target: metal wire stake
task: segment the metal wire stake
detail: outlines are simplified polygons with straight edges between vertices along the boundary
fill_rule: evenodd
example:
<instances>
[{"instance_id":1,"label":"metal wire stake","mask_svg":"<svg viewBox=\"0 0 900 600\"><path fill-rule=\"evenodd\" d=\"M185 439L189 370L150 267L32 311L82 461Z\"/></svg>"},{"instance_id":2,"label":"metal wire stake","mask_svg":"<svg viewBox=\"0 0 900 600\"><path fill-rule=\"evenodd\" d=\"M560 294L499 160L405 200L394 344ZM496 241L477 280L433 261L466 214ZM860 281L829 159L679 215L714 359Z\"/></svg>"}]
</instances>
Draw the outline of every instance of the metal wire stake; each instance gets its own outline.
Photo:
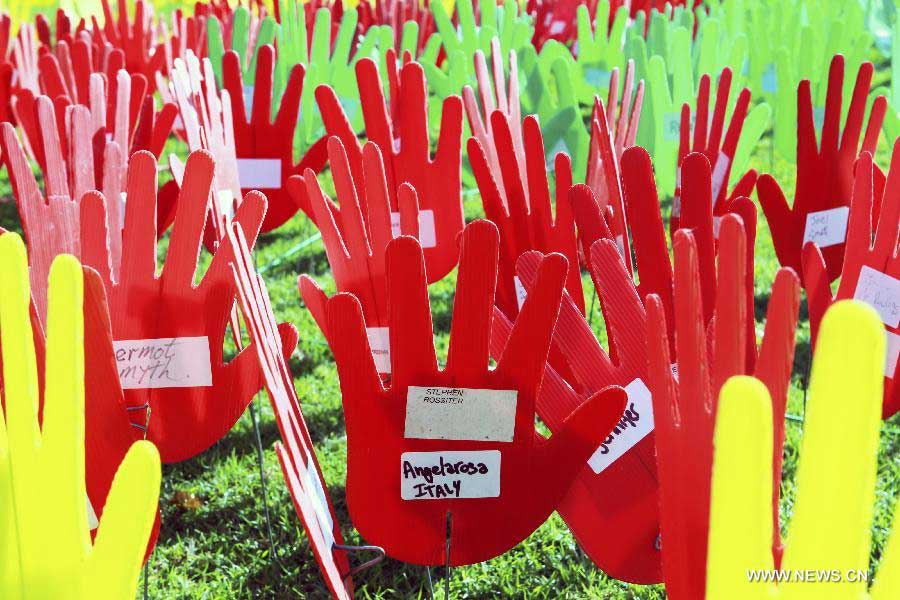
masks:
<instances>
[{"instance_id":1,"label":"metal wire stake","mask_svg":"<svg viewBox=\"0 0 900 600\"><path fill-rule=\"evenodd\" d=\"M430 566L426 565L425 570L426 568L426 575L428 584L428 588L429 600L434 600L433 583Z\"/></svg>"},{"instance_id":2,"label":"metal wire stake","mask_svg":"<svg viewBox=\"0 0 900 600\"><path fill-rule=\"evenodd\" d=\"M452 530L452 513L448 510L446 518L446 537L445 556L446 562L445 587L444 585L445 593L444 600L449 600L450 596L451 564L451 552Z\"/></svg>"},{"instance_id":3,"label":"metal wire stake","mask_svg":"<svg viewBox=\"0 0 900 600\"><path fill-rule=\"evenodd\" d=\"M273 560L278 567L282 572L286 572L278 557L271 522L267 491L267 483L264 464L264 451L262 446L261 435L256 409L256 404L259 398L259 391L249 405L251 417L255 432L257 459L260 477L261 490L264 508L264 514L268 539L272 555Z\"/></svg>"},{"instance_id":4,"label":"metal wire stake","mask_svg":"<svg viewBox=\"0 0 900 600\"><path fill-rule=\"evenodd\" d=\"M387 555L381 546L367 545L361 545L357 546L332 543L332 550L340 550L346 552L375 552L377 555L373 558L355 567L352 567L343 578L345 580L381 563Z\"/></svg>"}]
</instances>

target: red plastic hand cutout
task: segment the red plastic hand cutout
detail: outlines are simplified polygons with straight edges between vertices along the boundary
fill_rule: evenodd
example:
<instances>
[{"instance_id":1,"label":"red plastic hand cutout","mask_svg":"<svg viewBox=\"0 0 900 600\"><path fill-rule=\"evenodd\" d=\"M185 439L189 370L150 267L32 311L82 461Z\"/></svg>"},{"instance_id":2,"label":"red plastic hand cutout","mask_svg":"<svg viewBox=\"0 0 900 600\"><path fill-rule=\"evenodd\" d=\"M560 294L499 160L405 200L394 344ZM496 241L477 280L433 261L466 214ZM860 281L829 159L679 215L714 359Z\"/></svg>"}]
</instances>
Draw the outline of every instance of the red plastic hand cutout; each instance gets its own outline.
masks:
<instances>
[{"instance_id":1,"label":"red plastic hand cutout","mask_svg":"<svg viewBox=\"0 0 900 600\"><path fill-rule=\"evenodd\" d=\"M68 159L64 158L63 145L60 139L54 107L47 96L39 96L35 103L36 121L40 126L41 155L45 158L43 169L46 195L40 191L34 174L11 124L0 123L0 145L11 181L30 256L32 287L35 303L42 321L46 313L46 286L52 261L58 254L67 253L80 256L78 199L88 191L100 189L111 198L118 198L124 180L123 161L118 145L113 142L105 143L102 178L99 186L95 174L91 118L88 109L83 106L71 106L66 109L68 130ZM107 226L111 231L121 223L117 203L112 203ZM117 239L111 239L110 244L113 260L118 260L121 247Z\"/></svg>"},{"instance_id":2,"label":"red plastic hand cutout","mask_svg":"<svg viewBox=\"0 0 900 600\"><path fill-rule=\"evenodd\" d=\"M897 359L900 348L900 253L898 249L898 233L900 223L900 143L895 142L890 168L886 181L873 181L873 162L870 153L863 153L857 164L846 235L846 249L840 283L836 294L833 298L823 251L812 241L806 243L803 249L804 281L808 297L811 333L814 347L820 321L831 304L839 300L856 298L867 302L875 308L885 323L888 339L888 353L886 358L883 415L885 419L900 411L900 385L896 382L900 376ZM871 234L876 222L874 241Z\"/></svg>"},{"instance_id":3,"label":"red plastic hand cutout","mask_svg":"<svg viewBox=\"0 0 900 600\"><path fill-rule=\"evenodd\" d=\"M508 550L536 529L551 514L587 459L622 414L624 395L620 389L608 389L580 407L550 440L541 439L534 430L534 406L567 269L563 256L549 256L539 270L534 288L520 311L505 351L494 370L487 370L499 242L495 225L477 220L463 232L459 275L446 369L438 370L422 252L417 240L405 236L391 242L387 251L392 375L389 386L384 388L371 357L359 303L351 294L340 294L328 301L328 325L341 384L348 437L347 501L351 517L364 539L382 546L389 555L411 563L463 565L486 560ZM438 417L425 398L436 393L462 398L445 418Z\"/></svg>"},{"instance_id":4,"label":"red plastic hand cutout","mask_svg":"<svg viewBox=\"0 0 900 600\"><path fill-rule=\"evenodd\" d=\"M285 185L289 177L302 174L307 168L317 173L323 169L327 158L325 138L314 144L298 163L294 163L293 138L291 133L297 128L305 68L298 64L292 68L284 94L278 102L279 109L273 122L271 115L275 50L271 45L260 47L258 54L251 114L248 120L244 103L240 101L232 104L232 113L238 172L244 193L255 188L267 196L269 207L263 226L263 232L275 229L292 217L299 207L289 196ZM228 51L223 59L223 83L231 98L242 98L244 88L239 57L235 51Z\"/></svg>"},{"instance_id":5,"label":"red plastic hand cutout","mask_svg":"<svg viewBox=\"0 0 900 600\"><path fill-rule=\"evenodd\" d=\"M310 199L338 292L352 292L360 302L371 346L379 373L390 373L386 265L386 251L389 241L399 234L418 236L418 206L416 192L409 184L403 184L399 190L400 215L399 230L393 226L386 184L386 176L379 148L371 141L363 149L365 186L360 189L355 188L345 150L339 139L333 136L328 142L331 169L339 204L332 201L324 194L314 172L308 169L303 178L292 178L291 187L304 186L302 193ZM301 275L298 281L300 294L323 333L328 337L325 294L308 275Z\"/></svg>"},{"instance_id":6,"label":"red plastic hand cutout","mask_svg":"<svg viewBox=\"0 0 900 600\"><path fill-rule=\"evenodd\" d=\"M293 379L282 351L294 348L297 340L297 331L289 323L276 328L274 315L264 281L254 270L250 254L239 226L229 231L232 246L237 249L232 269L243 315L253 342L263 375L264 383L275 413L281 439L275 445L285 481L298 517L302 522L317 562L334 598L347 599L353 596L352 580L344 575L349 571L349 562L345 552L334 548L334 544L344 544L341 532L302 412L293 384Z\"/></svg>"},{"instance_id":7,"label":"red plastic hand cutout","mask_svg":"<svg viewBox=\"0 0 900 600\"><path fill-rule=\"evenodd\" d=\"M519 96L517 57L515 50L509 51L509 83L506 83L501 51L498 38L492 38L491 43L493 86L484 53L480 50L476 51L474 64L476 77L478 84L478 96L481 101L480 107L474 91L470 85L464 86L462 94L466 115L472 134L478 141L486 157L501 197L506 205L506 193L500 167L492 123L492 115L496 110L505 115L515 153L515 158L519 165L525 164L525 153L522 132L521 106ZM518 173L521 180L521 189L528 191L527 172L523 169Z\"/></svg>"},{"instance_id":8,"label":"red plastic hand cutout","mask_svg":"<svg viewBox=\"0 0 900 600\"><path fill-rule=\"evenodd\" d=\"M572 184L571 164L565 152L556 155L556 216L552 214L550 195L543 141L538 120L533 116L526 117L523 127L524 163L519 161L510 124L506 116L499 109L491 114L492 148L498 162L496 166L490 163L489 155L476 137L470 138L468 145L468 154L481 195L486 216L498 226L501 238L498 299L498 305L510 318L517 314L522 298L515 282L515 267L518 257L527 250L539 250L546 253L559 252L567 258L568 266L566 289L583 314L585 307L579 268L574 220L567 192ZM523 190L521 173L526 173L528 188ZM498 181L503 181L502 193Z\"/></svg>"},{"instance_id":9,"label":"red plastic hand cutout","mask_svg":"<svg viewBox=\"0 0 900 600\"><path fill-rule=\"evenodd\" d=\"M809 80L802 81L798 88L798 133L796 185L793 206L789 207L781 188L771 175L762 175L757 184L758 196L770 228L777 257L781 265L800 271L802 247L810 234L808 222L823 218L845 220L852 192L853 168L859 152L874 154L886 107L886 99L879 95L873 103L865 133L860 147L860 139L873 70L872 63L863 63L859 70L843 132L840 131L844 62L842 55L836 55L831 61L821 143L817 144ZM845 248L844 239L823 248L829 280L833 281L839 276Z\"/></svg>"},{"instance_id":10,"label":"red plastic hand cutout","mask_svg":"<svg viewBox=\"0 0 900 600\"><path fill-rule=\"evenodd\" d=\"M128 5L126 0L117 0L117 19L113 15L109 0L102 0L104 16L104 24L102 28L94 21L94 31L101 32L105 42L123 51L125 56L125 67L129 73L143 75L148 83L150 94L155 90L156 77L155 73L163 71L167 67L165 47L162 42L157 42L152 19L152 7L142 0L134 1L134 20L130 23L128 15Z\"/></svg>"},{"instance_id":11,"label":"red plastic hand cutout","mask_svg":"<svg viewBox=\"0 0 900 600\"><path fill-rule=\"evenodd\" d=\"M177 204L177 211L162 273L157 276L156 203L156 161L151 154L142 151L132 156L128 171L126 220L122 238L122 265L117 278L111 273L106 228L105 201L99 193L86 194L80 204L82 262L98 270L107 287L119 368L128 407L150 407L148 438L156 444L165 463L187 459L205 450L230 430L262 383L254 349L247 347L226 363L222 353L225 331L236 293L228 265L233 259L233 248L225 240L219 245L200 283L194 284L214 167L211 155L201 151L189 155ZM265 198L259 193L249 193L234 217L252 243L255 239L265 211ZM159 361L140 362L141 352L152 350L154 358L162 353ZM146 416L136 409L132 415L137 422Z\"/></svg>"},{"instance_id":12,"label":"red plastic hand cutout","mask_svg":"<svg viewBox=\"0 0 900 600\"><path fill-rule=\"evenodd\" d=\"M618 579L641 584L657 583L662 580L659 549L658 490L654 452L652 406L647 386L646 313L616 246L609 238L594 242L589 255L589 270L600 295L604 299L608 338L617 351L613 358L602 348L591 328L568 295L564 294L553 340L571 375L565 377L547 364L537 404L538 414L551 431L555 432L566 418L593 394L611 385L622 386L628 395L625 414L611 434L595 451L557 508L581 547L604 572ZM518 260L518 273L529 293L541 260L539 253L527 252ZM491 347L495 355L505 346L510 323L498 313Z\"/></svg>"},{"instance_id":13,"label":"red plastic hand cutout","mask_svg":"<svg viewBox=\"0 0 900 600\"><path fill-rule=\"evenodd\" d=\"M674 600L704 598L710 483L717 398L720 387L731 376L751 373L766 384L773 399L774 443L773 480L780 484L785 410L794 349L794 337L799 307L799 281L790 269L781 269L776 276L768 308L765 330L755 370L748 369L746 297L743 284L747 243L739 217L730 214L723 219L718 266L718 287L713 324L707 330L703 316L705 306L701 289L703 273L700 257L702 251L691 232L682 229L675 233L674 342L678 357L676 362L669 350L672 326L668 325L661 297L652 295L646 299L648 322L647 348L656 432L657 460L660 488L660 513L664 579L668 596ZM777 533L779 484L772 500ZM773 553L780 559L781 542L773 539ZM673 374L672 362L677 363L677 375ZM751 352L756 355L755 336Z\"/></svg>"},{"instance_id":14,"label":"red plastic hand cutout","mask_svg":"<svg viewBox=\"0 0 900 600\"><path fill-rule=\"evenodd\" d=\"M695 122L691 123L691 109L687 102L682 107L680 125L680 140L675 192L670 220L670 232L673 236L680 225L681 207L680 197L681 177L681 165L687 155L692 152L702 153L713 167L712 181L713 214L720 217L729 212L729 202L740 197L750 197L757 179L757 173L752 168L744 174L729 195L728 188L732 164L747 114L751 96L749 88L743 88L739 94L726 131L725 122L732 82L732 70L726 66L722 71L718 81L714 110L709 115L710 77L704 73L700 81Z\"/></svg>"},{"instance_id":15,"label":"red plastic hand cutout","mask_svg":"<svg viewBox=\"0 0 900 600\"><path fill-rule=\"evenodd\" d=\"M409 183L418 192L420 215L420 238L424 249L429 281L439 281L454 268L459 256L458 237L464 226L461 187L462 100L457 95L444 99L439 137L434 158L430 155L427 110L427 93L423 68L415 62L405 63L398 74L389 67L396 62L388 58L391 95L391 103L386 103L376 63L366 57L357 62L356 69L367 139L376 143L383 152L392 211L398 211L398 194L401 183ZM324 85L316 89L316 97L327 133L339 137L346 148L354 181L358 187L362 185L362 148L332 88ZM306 200L295 198L309 217L315 219Z\"/></svg>"},{"instance_id":16,"label":"red plastic hand cutout","mask_svg":"<svg viewBox=\"0 0 900 600\"><path fill-rule=\"evenodd\" d=\"M624 205L620 162L624 149L634 145L643 104L644 82L640 81L634 91L634 61L629 60L626 72L621 103L618 98L619 68L614 68L611 73L608 98L605 107L599 96L595 96L595 104L591 121L591 133L585 182L593 191L598 200L611 233L630 273L632 269L631 244L628 233L627 217Z\"/></svg>"}]
</instances>

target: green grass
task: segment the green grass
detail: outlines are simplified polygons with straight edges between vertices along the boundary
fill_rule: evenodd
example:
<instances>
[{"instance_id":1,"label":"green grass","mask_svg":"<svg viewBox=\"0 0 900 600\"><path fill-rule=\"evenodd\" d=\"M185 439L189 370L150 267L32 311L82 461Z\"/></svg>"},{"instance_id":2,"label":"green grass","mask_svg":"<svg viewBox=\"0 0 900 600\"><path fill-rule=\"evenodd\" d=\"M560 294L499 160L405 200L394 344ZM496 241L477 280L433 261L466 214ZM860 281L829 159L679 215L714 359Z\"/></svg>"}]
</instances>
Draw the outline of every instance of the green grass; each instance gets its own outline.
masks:
<instances>
[{"instance_id":1,"label":"green grass","mask_svg":"<svg viewBox=\"0 0 900 600\"><path fill-rule=\"evenodd\" d=\"M287 492L273 448L279 434L266 396L257 397L270 514L275 545L274 556L266 532L265 507L257 461L256 440L249 411L227 436L203 454L185 462L164 467L160 501L163 519L158 546L147 569L150 598L325 598L328 594ZM300 215L279 230L260 238L255 259L264 270L277 319L294 323L300 332L300 344L289 365L345 537L351 545L362 542L349 521L344 496L346 438L341 409L340 389L331 353L307 310L302 306L295 284L300 273L311 273L330 294L334 289L321 242L314 241L294 255L290 250L315 233L310 224ZM632 586L609 579L581 552L560 518L554 514L546 523L509 553L482 564L453 569L451 596L457 598L663 598L662 586ZM900 489L900 418L886 424L879 451L877 504L874 530L873 571L890 527L893 505ZM367 598L428 598L426 570L389 559L356 577L357 596ZM765 221L761 216L756 245L756 301L760 333L771 284L778 267ZM803 378L810 360L808 321L804 302L788 411L797 417L803 414ZM445 352L456 274L430 287L438 352ZM783 509L789 523L802 423L792 418L787 426L783 484ZM752 167L775 174L789 195L793 189L793 167L776 159L772 164L768 136L756 152ZM2 221L8 229L19 229L13 203L0 204ZM479 197L471 194L466 197L467 219L481 216ZM443 597L443 569L434 569L437 597ZM606 339L597 305L593 321L601 339ZM886 169L888 148L883 141L877 160ZM11 196L5 173L0 181L0 195Z\"/></svg>"}]
</instances>

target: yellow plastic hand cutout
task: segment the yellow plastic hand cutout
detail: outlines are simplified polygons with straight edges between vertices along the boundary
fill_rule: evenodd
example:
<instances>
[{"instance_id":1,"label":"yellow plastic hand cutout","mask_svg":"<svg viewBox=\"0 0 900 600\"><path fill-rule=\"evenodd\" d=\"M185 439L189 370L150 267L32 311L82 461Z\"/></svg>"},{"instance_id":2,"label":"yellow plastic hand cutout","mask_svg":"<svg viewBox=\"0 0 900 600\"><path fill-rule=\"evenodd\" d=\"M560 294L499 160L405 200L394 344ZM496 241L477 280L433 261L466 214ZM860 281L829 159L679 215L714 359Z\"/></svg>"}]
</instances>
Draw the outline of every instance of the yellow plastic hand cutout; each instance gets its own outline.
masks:
<instances>
[{"instance_id":1,"label":"yellow plastic hand cutout","mask_svg":"<svg viewBox=\"0 0 900 600\"><path fill-rule=\"evenodd\" d=\"M876 583L869 590L865 577L869 566L881 407L885 337L882 323L871 307L852 301L835 303L824 318L816 347L797 480L797 493L778 582L771 580L775 567L771 549L772 422L771 402L764 384L750 377L732 377L721 390L716 427L706 591L706 600L753 600L760 599L811 600L897 600L900 596L900 511L895 513L893 532L882 556Z\"/></svg>"},{"instance_id":2,"label":"yellow plastic hand cutout","mask_svg":"<svg viewBox=\"0 0 900 600\"><path fill-rule=\"evenodd\" d=\"M0 338L2 345L4 404L0 414L0 598L7 600L99 600L134 599L142 560L155 515L160 485L160 463L157 449L147 441L134 443L117 471L93 545L89 533L85 490L83 272L76 258L64 254L55 260L50 272L47 326L46 381L42 419L38 417L39 395L36 360L29 314L30 292L26 253L21 238L8 232L0 237Z\"/></svg>"}]
</instances>

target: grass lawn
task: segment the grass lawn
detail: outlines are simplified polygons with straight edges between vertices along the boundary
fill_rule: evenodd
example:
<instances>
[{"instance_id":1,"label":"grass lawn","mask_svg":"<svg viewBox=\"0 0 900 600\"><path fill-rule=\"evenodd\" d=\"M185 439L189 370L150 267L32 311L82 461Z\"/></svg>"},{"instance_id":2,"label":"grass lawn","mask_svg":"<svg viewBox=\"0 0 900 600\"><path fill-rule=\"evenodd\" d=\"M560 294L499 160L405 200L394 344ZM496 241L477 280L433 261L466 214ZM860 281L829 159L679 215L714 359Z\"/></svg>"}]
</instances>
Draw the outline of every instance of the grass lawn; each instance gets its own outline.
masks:
<instances>
[{"instance_id":1,"label":"grass lawn","mask_svg":"<svg viewBox=\"0 0 900 600\"><path fill-rule=\"evenodd\" d=\"M257 459L256 436L249 411L226 437L202 455L181 463L164 467L161 501L163 520L159 543L149 565L147 581L151 598L326 598L327 592L284 484L273 446L279 435L267 396L259 395L254 405L258 411L274 549L268 540L264 499ZM300 344L290 363L298 393L348 543L362 543L347 515L344 493L346 439L342 415L340 391L332 356L319 330L300 300L295 284L300 273L313 274L329 293L335 291L323 249L310 223L301 214L279 230L261 238L255 257L265 276L278 320L293 322L300 331ZM554 514L545 524L511 552L485 563L453 570L451 596L457 598L663 598L662 586L632 586L606 578L580 550L560 518ZM790 521L804 401L804 378L810 359L808 319L804 302L790 397L783 484L783 508ZM884 426L880 448L873 570L890 526L893 505L900 491L900 418ZM426 569L388 560L356 577L358 596L368 598L429 598ZM760 213L760 229L756 243L756 318L763 319L777 265L765 220ZM455 273L430 288L439 354L446 351L455 278ZM793 189L793 166L771 157L768 134L756 152L752 166L764 172L773 172L790 196ZM5 227L19 230L13 203L0 204ZM483 216L477 194L466 194L467 219ZM599 306L588 301L594 312L592 322L599 336L605 338ZM435 569L435 597L443 597L443 569ZM883 139L877 162L886 168L889 148ZM5 171L0 186L3 196L11 196ZM585 276L586 289L593 293L589 278Z\"/></svg>"}]
</instances>

